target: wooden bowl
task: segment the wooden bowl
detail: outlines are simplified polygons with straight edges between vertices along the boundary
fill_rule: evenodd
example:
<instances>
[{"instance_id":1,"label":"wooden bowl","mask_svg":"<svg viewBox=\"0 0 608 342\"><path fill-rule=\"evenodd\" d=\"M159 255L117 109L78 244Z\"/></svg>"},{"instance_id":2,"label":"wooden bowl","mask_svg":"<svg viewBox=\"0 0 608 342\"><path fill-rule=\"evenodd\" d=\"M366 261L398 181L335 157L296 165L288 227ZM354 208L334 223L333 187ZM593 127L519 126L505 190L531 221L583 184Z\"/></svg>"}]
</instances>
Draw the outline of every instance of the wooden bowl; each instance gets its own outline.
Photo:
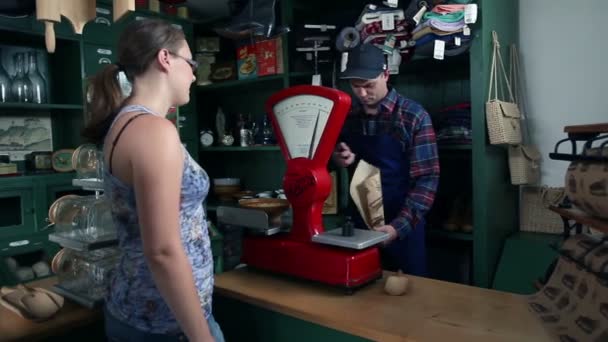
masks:
<instances>
[{"instance_id":1,"label":"wooden bowl","mask_svg":"<svg viewBox=\"0 0 608 342\"><path fill-rule=\"evenodd\" d=\"M270 198L254 198L250 199L243 199L239 200L239 205L244 208L260 210L264 211L268 214L269 218L273 218L278 216L284 212L289 207L289 203L286 199Z\"/></svg>"},{"instance_id":2,"label":"wooden bowl","mask_svg":"<svg viewBox=\"0 0 608 342\"><path fill-rule=\"evenodd\" d=\"M239 191L233 194L232 196L235 200L239 200L246 196L251 196L252 198L255 194L253 191L249 190L242 190L244 191Z\"/></svg>"},{"instance_id":3,"label":"wooden bowl","mask_svg":"<svg viewBox=\"0 0 608 342\"><path fill-rule=\"evenodd\" d=\"M232 200L233 195L241 190L241 189L240 185L215 185L214 188L214 193L218 196L221 201L228 201Z\"/></svg>"}]
</instances>

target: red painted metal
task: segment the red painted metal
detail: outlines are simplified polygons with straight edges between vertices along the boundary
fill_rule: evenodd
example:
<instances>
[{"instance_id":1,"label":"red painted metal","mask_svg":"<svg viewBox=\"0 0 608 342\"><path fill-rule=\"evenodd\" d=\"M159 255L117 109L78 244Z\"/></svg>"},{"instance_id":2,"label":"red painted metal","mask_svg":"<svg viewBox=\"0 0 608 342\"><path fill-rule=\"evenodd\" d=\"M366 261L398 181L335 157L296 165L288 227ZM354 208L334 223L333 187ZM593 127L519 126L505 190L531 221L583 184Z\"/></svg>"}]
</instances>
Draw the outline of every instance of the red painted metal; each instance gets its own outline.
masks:
<instances>
[{"instance_id":1,"label":"red painted metal","mask_svg":"<svg viewBox=\"0 0 608 342\"><path fill-rule=\"evenodd\" d=\"M290 233L267 237L257 237L253 236L245 238L243 246L242 262L255 267L337 286L357 287L376 279L381 275L381 269L378 250L374 247L363 250L355 250L318 244L311 241L314 235L324 232L322 217L323 204L331 190L331 179L327 170L327 164L332 153L347 114L350 108L351 100L348 94L335 89L317 86L303 85L285 89L272 95L266 103L266 110L269 114L274 131L283 155L287 161L287 170L283 180L283 186L287 197L293 208L293 225ZM291 158L284 136L289 132L282 132L273 111L275 104L296 95L317 95L331 100L334 104L318 146L312 158Z\"/></svg>"}]
</instances>

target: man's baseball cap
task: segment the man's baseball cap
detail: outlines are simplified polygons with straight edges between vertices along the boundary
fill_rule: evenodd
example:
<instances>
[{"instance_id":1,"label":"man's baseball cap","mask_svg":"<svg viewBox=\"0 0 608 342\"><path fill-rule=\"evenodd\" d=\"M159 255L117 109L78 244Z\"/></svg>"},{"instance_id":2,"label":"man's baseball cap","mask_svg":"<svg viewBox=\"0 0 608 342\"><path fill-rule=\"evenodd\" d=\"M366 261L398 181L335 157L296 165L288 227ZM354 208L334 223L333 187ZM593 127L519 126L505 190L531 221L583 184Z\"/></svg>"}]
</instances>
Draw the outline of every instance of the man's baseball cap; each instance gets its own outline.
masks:
<instances>
[{"instance_id":1,"label":"man's baseball cap","mask_svg":"<svg viewBox=\"0 0 608 342\"><path fill-rule=\"evenodd\" d=\"M361 44L348 52L348 58L345 70L341 73L340 78L343 79L366 79L364 80L374 79L387 69L386 59L382 50L369 43Z\"/></svg>"}]
</instances>

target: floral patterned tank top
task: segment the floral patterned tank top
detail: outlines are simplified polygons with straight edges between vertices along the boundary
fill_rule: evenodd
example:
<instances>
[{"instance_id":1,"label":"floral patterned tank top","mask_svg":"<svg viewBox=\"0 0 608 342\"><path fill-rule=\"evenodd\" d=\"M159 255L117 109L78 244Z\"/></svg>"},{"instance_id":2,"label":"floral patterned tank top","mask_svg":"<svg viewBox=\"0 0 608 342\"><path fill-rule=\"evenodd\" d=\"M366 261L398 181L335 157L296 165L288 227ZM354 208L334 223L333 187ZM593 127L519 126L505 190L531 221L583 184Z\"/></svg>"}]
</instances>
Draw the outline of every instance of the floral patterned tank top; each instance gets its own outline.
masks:
<instances>
[{"instance_id":1,"label":"floral patterned tank top","mask_svg":"<svg viewBox=\"0 0 608 342\"><path fill-rule=\"evenodd\" d=\"M126 323L143 331L154 333L172 334L181 332L178 323L155 285L152 274L145 260L136 205L134 189L113 176L104 165L104 191L111 204L112 217L116 228L119 244L122 254L110 281L105 303L107 309L113 316ZM211 313L213 284L213 261L210 244L206 215L202 204L209 191L209 178L206 173L189 154L183 146L184 160L181 190L179 222L183 247L191 263L193 275L201 306L207 319ZM132 105L123 108L116 118L126 113L138 112L157 115L145 107Z\"/></svg>"}]
</instances>

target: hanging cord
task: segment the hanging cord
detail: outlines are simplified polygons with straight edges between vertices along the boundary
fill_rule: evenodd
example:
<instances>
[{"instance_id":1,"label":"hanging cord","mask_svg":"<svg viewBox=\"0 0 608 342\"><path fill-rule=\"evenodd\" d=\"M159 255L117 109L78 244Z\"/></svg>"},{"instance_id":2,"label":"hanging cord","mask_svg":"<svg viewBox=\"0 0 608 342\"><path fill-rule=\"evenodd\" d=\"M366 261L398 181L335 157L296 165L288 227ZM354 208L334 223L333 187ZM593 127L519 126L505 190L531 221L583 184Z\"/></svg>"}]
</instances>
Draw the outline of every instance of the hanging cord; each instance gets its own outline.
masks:
<instances>
[{"instance_id":1,"label":"hanging cord","mask_svg":"<svg viewBox=\"0 0 608 342\"><path fill-rule=\"evenodd\" d=\"M523 143L527 144L531 143L527 111L528 109L526 98L525 80L522 73L519 58L519 52L515 44L512 44L510 48L510 58L509 79L512 86L515 100L515 102L518 106L521 114L522 127L523 133Z\"/></svg>"},{"instance_id":2,"label":"hanging cord","mask_svg":"<svg viewBox=\"0 0 608 342\"><path fill-rule=\"evenodd\" d=\"M491 70L488 95L488 101L493 100L499 100L516 103L515 101L506 71L504 65L500 51L500 45L497 33L493 30L492 32L493 52ZM504 89L505 85L508 92L508 97L507 97ZM500 76L503 81L498 81Z\"/></svg>"}]
</instances>

